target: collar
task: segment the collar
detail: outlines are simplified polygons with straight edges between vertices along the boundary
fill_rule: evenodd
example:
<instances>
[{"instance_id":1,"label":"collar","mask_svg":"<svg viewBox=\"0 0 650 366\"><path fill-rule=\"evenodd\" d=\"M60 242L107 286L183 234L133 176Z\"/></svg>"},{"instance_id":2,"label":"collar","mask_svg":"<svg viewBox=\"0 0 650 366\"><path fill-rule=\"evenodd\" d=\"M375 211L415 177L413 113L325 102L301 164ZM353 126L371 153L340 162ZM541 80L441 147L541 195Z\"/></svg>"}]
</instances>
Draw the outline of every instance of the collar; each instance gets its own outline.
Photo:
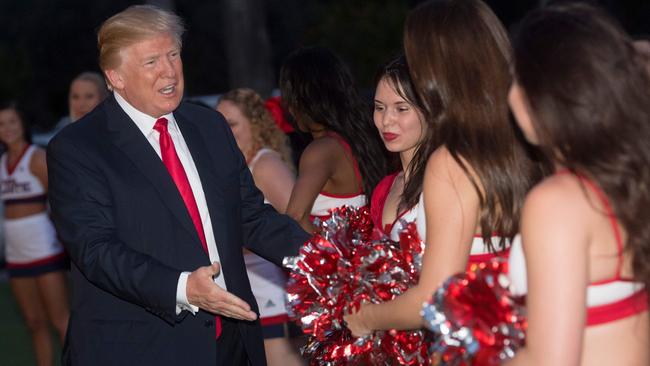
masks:
<instances>
[{"instance_id":1,"label":"collar","mask_svg":"<svg viewBox=\"0 0 650 366\"><path fill-rule=\"evenodd\" d=\"M125 100L118 92L114 92L115 99L119 105L124 111L131 119L145 136L149 135L153 129L154 125L158 119L150 116L138 110ZM159 117L165 117L168 121L168 128L172 129L173 127L175 130L176 122L172 112Z\"/></svg>"}]
</instances>

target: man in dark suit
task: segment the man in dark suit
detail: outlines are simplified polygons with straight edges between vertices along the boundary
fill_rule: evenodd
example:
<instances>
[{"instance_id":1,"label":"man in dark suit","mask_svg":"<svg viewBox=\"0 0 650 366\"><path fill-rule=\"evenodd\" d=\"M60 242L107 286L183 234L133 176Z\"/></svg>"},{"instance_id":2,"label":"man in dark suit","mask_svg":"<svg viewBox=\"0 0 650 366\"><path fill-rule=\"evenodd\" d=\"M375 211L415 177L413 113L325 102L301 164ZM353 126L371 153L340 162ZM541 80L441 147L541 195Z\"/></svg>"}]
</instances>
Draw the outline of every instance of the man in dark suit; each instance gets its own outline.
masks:
<instances>
[{"instance_id":1,"label":"man in dark suit","mask_svg":"<svg viewBox=\"0 0 650 366\"><path fill-rule=\"evenodd\" d=\"M182 22L175 14L150 6L134 6L108 19L99 30L100 65L114 93L84 118L66 128L53 139L48 148L50 199L55 226L72 259L73 304L63 357L65 365L256 365L265 364L257 307L248 282L242 254L242 245L279 265L284 256L295 255L308 236L295 222L264 204L262 195L255 187L246 164L223 117L210 109L181 102L183 91L183 73L180 55Z\"/></svg>"}]
</instances>

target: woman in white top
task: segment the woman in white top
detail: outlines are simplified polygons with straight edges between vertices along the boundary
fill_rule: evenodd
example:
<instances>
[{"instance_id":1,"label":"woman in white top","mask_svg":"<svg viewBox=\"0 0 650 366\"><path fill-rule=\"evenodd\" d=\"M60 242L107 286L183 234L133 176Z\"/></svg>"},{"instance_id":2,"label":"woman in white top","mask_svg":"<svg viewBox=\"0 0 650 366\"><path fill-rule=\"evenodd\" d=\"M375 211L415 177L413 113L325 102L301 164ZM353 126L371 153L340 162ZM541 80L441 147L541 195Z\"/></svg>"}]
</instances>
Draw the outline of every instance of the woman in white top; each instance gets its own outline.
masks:
<instances>
[{"instance_id":1,"label":"woman in white top","mask_svg":"<svg viewBox=\"0 0 650 366\"><path fill-rule=\"evenodd\" d=\"M234 89L222 95L215 109L222 113L230 126L237 143L245 158L253 176L256 185L262 192L265 198L265 202L270 204L280 213L285 213L294 183L294 174L291 162L291 153L287 138L274 122L271 113L265 108L263 99L253 89ZM251 286L259 308L263 331L266 357L269 365L301 365L302 361L287 338L297 333L290 331L290 324L285 307L285 295L286 275L282 269L258 256L247 251L244 257Z\"/></svg>"},{"instance_id":2,"label":"woman in white top","mask_svg":"<svg viewBox=\"0 0 650 366\"><path fill-rule=\"evenodd\" d=\"M0 105L0 142L7 148L0 161L0 173L1 197L5 205L3 222L7 265L11 287L31 336L37 365L51 365L53 356L50 323L54 326L61 341L65 338L69 315L69 308L65 272L68 265L67 257L61 244L57 240L56 233L47 213L46 200L48 183L45 151L29 143L28 132L24 118L13 102Z\"/></svg>"},{"instance_id":3,"label":"woman in white top","mask_svg":"<svg viewBox=\"0 0 650 366\"><path fill-rule=\"evenodd\" d=\"M557 4L529 13L523 20L514 39L514 82L510 90L509 101L517 121L528 141L540 147L555 165L555 173L536 186L526 197L522 215L521 242L515 241L511 258L510 275L517 293L527 293L528 326L526 344L507 365L597 366L602 365L646 366L650 364L650 321L648 315L647 285L650 281L650 111L650 83L645 62L624 30L603 12L585 4Z\"/></svg>"},{"instance_id":4,"label":"woman in white top","mask_svg":"<svg viewBox=\"0 0 650 366\"><path fill-rule=\"evenodd\" d=\"M517 139L515 129L510 120L506 98L510 80L509 68L510 48L507 34L493 12L481 0L440 0L424 2L409 14L406 24L404 45L412 79L425 108L425 117L435 150L428 159L424 174L422 207L425 213L426 243L419 283L392 301L362 306L358 312L345 318L349 328L355 336L367 335L374 330L399 330L418 329L423 326L420 311L423 303L448 277L465 269L475 253L472 248L479 245L484 259L506 250L509 239L517 232L519 212L525 194L534 181L535 168L525 151L523 143Z\"/></svg>"}]
</instances>

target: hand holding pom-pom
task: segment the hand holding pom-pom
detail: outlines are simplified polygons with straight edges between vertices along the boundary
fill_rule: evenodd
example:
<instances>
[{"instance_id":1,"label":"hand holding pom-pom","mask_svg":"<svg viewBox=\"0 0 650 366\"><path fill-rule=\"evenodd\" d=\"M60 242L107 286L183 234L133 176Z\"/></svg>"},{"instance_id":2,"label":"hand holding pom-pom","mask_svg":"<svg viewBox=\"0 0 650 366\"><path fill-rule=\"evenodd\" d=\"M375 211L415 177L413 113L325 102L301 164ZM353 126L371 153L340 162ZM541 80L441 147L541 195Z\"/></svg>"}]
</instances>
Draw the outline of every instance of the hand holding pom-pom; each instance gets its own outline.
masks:
<instances>
[{"instance_id":1,"label":"hand holding pom-pom","mask_svg":"<svg viewBox=\"0 0 650 366\"><path fill-rule=\"evenodd\" d=\"M298 256L285 259L285 266L291 270L287 291L289 317L299 321L305 333L309 335L308 344L302 350L312 365L391 365L395 364L416 365L428 364L427 346L424 340L424 331L372 331L352 320L349 326L364 337L354 337L343 321L345 315L358 311L362 303L379 303L393 299L417 283L423 249L414 225L409 226L398 244L374 232L368 208L355 209L344 207L332 211L332 217L319 223L319 231L301 249Z\"/></svg>"}]
</instances>

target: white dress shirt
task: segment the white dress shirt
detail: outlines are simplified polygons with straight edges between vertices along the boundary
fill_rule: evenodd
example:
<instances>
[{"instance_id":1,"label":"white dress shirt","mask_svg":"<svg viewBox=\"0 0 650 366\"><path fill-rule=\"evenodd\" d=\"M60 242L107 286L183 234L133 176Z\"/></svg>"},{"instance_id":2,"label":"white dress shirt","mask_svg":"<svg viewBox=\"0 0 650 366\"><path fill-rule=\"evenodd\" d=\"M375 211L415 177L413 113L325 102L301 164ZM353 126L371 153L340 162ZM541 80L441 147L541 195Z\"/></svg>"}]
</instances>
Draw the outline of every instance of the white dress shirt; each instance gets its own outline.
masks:
<instances>
[{"instance_id":1,"label":"white dress shirt","mask_svg":"<svg viewBox=\"0 0 650 366\"><path fill-rule=\"evenodd\" d=\"M208 208L198 172L186 143L172 113L161 116L168 120L168 130L174 145L176 152L187 175L200 215L206 240L210 260L212 263L220 261ZM114 92L116 100L120 106L133 121L143 134L162 160L159 141L159 132L153 128L157 119L146 114L136 109L131 105L118 93ZM179 278L176 297L177 301L177 314L184 310L190 311L194 314L199 308L188 303L186 291L187 279L190 272L183 272ZM223 271L214 279L215 283L224 289L226 288Z\"/></svg>"}]
</instances>

